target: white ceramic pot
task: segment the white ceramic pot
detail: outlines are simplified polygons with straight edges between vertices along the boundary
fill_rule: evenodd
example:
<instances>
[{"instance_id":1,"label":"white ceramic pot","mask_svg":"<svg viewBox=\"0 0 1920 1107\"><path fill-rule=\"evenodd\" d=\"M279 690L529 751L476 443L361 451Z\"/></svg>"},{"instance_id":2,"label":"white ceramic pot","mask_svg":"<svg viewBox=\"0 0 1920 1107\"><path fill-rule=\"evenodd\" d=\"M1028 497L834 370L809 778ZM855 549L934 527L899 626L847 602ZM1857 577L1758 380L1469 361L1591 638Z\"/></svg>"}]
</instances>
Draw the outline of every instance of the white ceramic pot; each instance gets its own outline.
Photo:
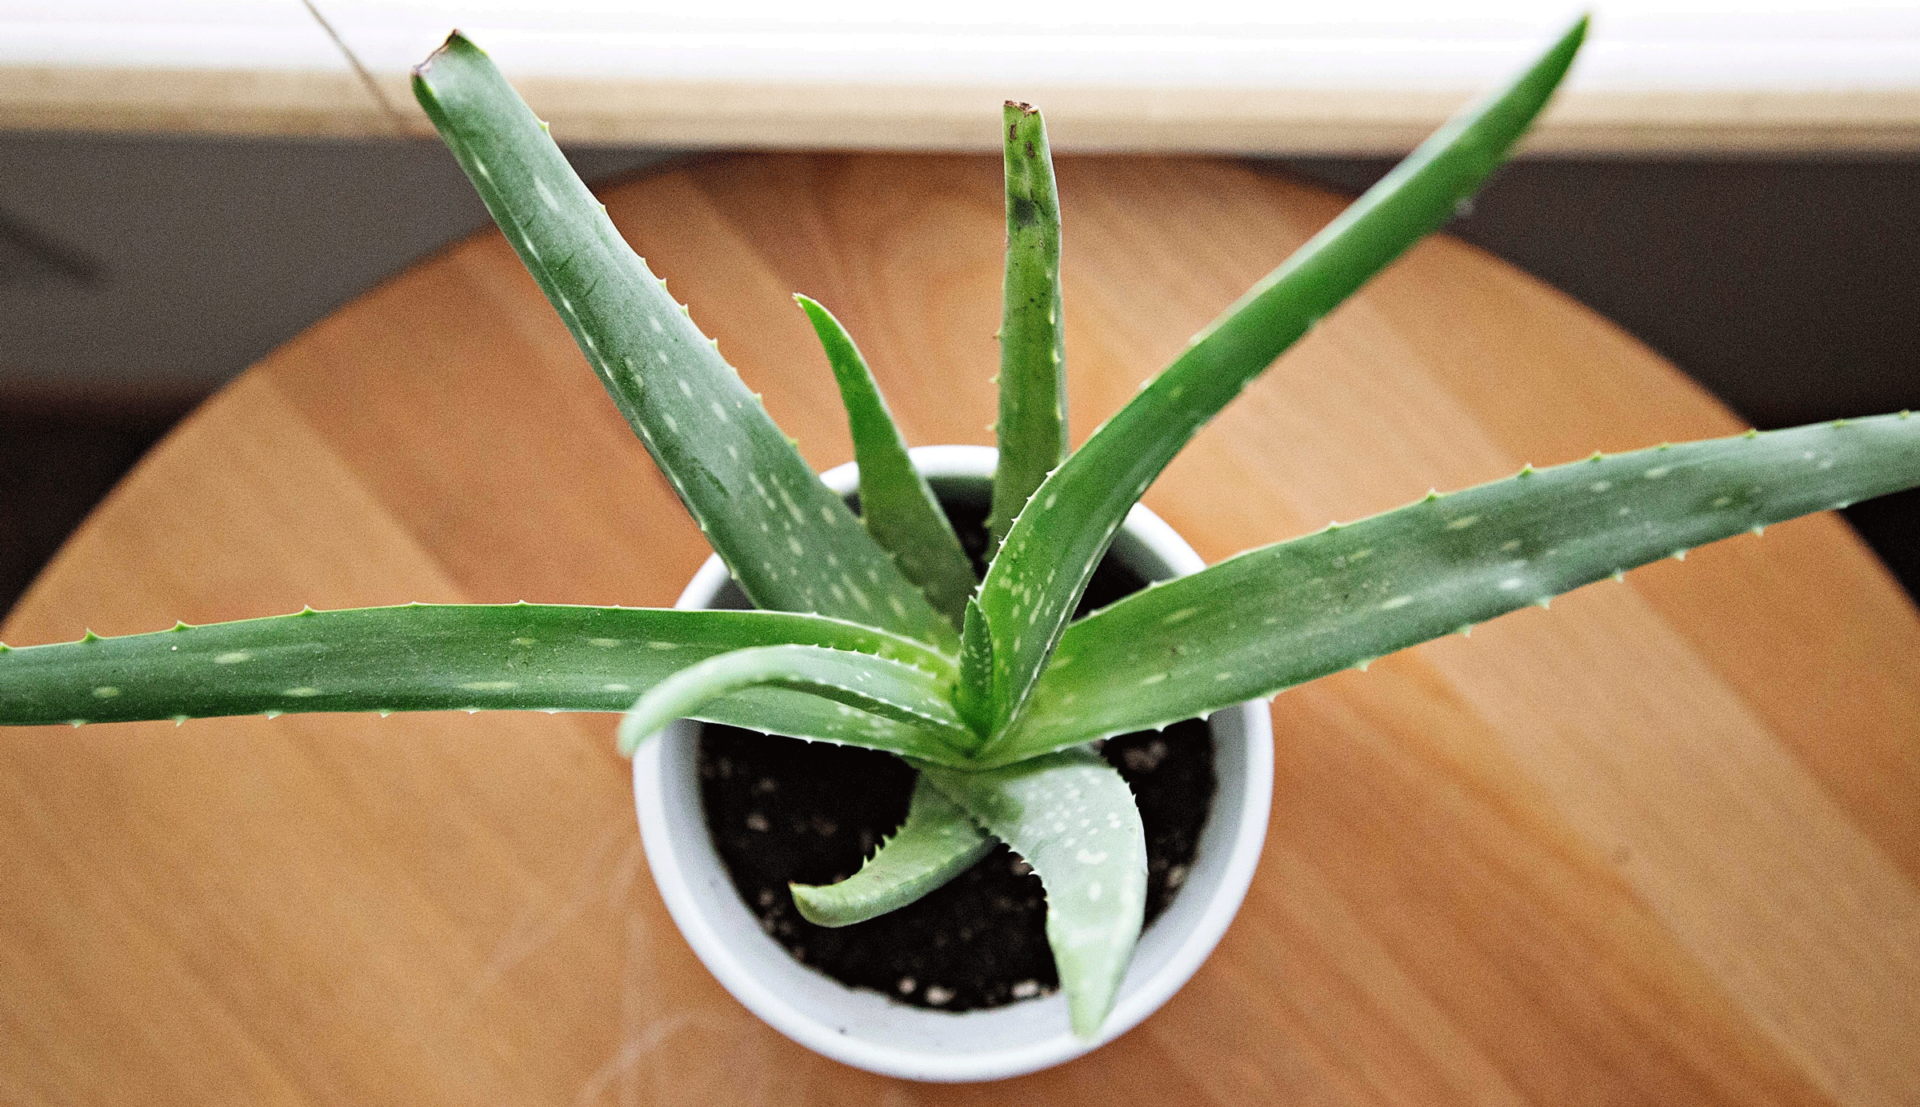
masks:
<instances>
[{"instance_id":1,"label":"white ceramic pot","mask_svg":"<svg viewBox=\"0 0 1920 1107\"><path fill-rule=\"evenodd\" d=\"M1070 1033L1064 997L1058 993L989 1010L947 1013L897 1003L878 993L854 989L798 962L762 930L732 884L706 830L697 765L698 725L684 720L642 748L633 761L637 810L648 862L667 907L689 944L717 979L744 1005L780 1032L827 1057L873 1072L926 1081L983 1081L1029 1073L1079 1056L1132 1028L1161 1006L1193 975L1220 939L1245 896L1263 844L1271 796L1273 767L1270 720L1264 703L1250 702L1212 715L1217 792L1188 876L1166 910L1143 934L1117 1002L1099 1041L1082 1041ZM1113 544L1113 554L1146 579L1166 579L1198 571L1205 563L1159 517L1136 505ZM982 488L995 469L995 451L988 447L938 446L912 450L913 460L939 494ZM676 605L682 609L713 606L731 582L721 561L712 556L694 577ZM857 469L850 463L822 475L828 486L845 495L857 487Z\"/></svg>"}]
</instances>

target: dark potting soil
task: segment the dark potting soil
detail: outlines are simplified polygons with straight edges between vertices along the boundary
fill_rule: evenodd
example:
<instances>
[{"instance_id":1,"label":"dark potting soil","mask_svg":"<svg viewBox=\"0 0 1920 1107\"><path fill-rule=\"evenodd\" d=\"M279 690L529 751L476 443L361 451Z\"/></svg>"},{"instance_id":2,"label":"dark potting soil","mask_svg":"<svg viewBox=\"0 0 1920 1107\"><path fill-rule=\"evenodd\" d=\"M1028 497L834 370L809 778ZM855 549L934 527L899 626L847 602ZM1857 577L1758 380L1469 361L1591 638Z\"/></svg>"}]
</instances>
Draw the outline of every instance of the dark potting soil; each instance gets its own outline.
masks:
<instances>
[{"instance_id":1,"label":"dark potting soil","mask_svg":"<svg viewBox=\"0 0 1920 1107\"><path fill-rule=\"evenodd\" d=\"M709 831L742 899L768 932L798 960L852 986L868 988L909 1004L954 1012L996 1006L1055 991L1058 979L1044 930L1046 900L1038 877L1003 844L959 877L910 906L847 928L821 928L802 919L792 901L787 882L825 884L850 876L905 817L916 772L892 754L768 736L711 723L703 728L698 759ZM1130 785L1140 806L1148 853L1147 923L1159 916L1186 878L1215 792L1212 734L1203 722L1191 720L1154 731L1107 739L1100 751ZM1098 569L1080 610L1092 611L1138 589L1144 582L1109 559ZM957 528L972 553L985 543L979 521L955 511Z\"/></svg>"}]
</instances>

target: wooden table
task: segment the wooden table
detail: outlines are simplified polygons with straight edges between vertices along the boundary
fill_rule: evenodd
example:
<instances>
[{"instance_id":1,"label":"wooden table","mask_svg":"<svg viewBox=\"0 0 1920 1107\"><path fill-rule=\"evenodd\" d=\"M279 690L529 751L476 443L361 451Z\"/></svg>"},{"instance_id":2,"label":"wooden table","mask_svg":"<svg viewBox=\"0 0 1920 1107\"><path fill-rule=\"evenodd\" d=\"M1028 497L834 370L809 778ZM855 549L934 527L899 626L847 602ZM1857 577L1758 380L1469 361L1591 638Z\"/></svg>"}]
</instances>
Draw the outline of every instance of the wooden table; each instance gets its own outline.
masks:
<instances>
[{"instance_id":1,"label":"wooden table","mask_svg":"<svg viewBox=\"0 0 1920 1107\"><path fill-rule=\"evenodd\" d=\"M1211 962L1159 1015L1097 1054L1006 1088L918 1086L872 1077L814 1057L756 1022L707 976L671 926L647 877L609 716L286 717L0 733L0 1100L14 1102L986 1103L1635 1103L1920 1103L1920 619L1879 564L1838 520L1823 515L1719 546L1277 698L1278 789L1264 861L1244 910ZM263 614L411 600L667 604L707 551L501 239L491 231L446 251L320 322L207 404L144 462L72 541L3 628L14 644ZM1589 453L1739 430L1735 419L1645 348L1562 296L1472 249L1441 238L1422 245L1277 365L1171 466L1146 499L1210 559L1414 498ZM820 468L851 455L825 364L788 292L807 290L842 316L867 351L912 442L988 442L1002 235L997 158L752 156L699 161L609 191L611 212ZM1080 439L1231 298L1337 210L1333 197L1224 162L1071 158L1061 164L1073 429Z\"/></svg>"}]
</instances>

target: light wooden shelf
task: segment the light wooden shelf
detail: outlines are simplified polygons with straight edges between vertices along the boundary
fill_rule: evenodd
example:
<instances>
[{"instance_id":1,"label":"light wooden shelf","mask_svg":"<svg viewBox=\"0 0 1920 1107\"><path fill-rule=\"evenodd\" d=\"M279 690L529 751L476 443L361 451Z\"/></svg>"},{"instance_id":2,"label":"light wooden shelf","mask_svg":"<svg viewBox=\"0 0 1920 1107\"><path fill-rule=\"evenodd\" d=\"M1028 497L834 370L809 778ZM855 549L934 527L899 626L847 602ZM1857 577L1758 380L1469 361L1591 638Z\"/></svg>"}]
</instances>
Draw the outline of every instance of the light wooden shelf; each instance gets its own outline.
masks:
<instances>
[{"instance_id":1,"label":"light wooden shelf","mask_svg":"<svg viewBox=\"0 0 1920 1107\"><path fill-rule=\"evenodd\" d=\"M763 0L719 0L696 10L650 2L496 0L458 5L426 0L316 0L335 33L372 77L363 85L334 41L298 4L208 0L188 6L77 0L59 6L20 0L0 5L0 127L370 136L428 132L407 90L405 74L458 22L493 54L565 141L715 148L994 150L998 103L1011 95L1046 107L1058 149L1265 154L1347 154L1404 151L1467 98L1515 67L1570 17L1559 4L1472 0L1437 9L1394 0L1359 0L1330 9L1199 0L1173 9L1060 0L1023 6L1019 26L986 9L888 6L825 0L803 13ZM1920 149L1920 13L1884 0L1834 10L1811 2L1733 5L1705 0L1621 0L1603 7L1588 50L1527 148L1536 153L1912 152Z\"/></svg>"}]
</instances>

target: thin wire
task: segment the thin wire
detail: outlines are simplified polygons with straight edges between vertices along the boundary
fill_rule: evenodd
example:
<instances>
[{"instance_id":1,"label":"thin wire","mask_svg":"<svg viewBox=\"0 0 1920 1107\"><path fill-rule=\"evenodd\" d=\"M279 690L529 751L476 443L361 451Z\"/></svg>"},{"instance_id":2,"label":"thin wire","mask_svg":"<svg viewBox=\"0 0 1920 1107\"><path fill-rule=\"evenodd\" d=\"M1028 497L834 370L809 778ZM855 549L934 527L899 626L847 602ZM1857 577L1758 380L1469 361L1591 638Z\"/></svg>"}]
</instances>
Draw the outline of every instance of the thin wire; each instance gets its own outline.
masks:
<instances>
[{"instance_id":1,"label":"thin wire","mask_svg":"<svg viewBox=\"0 0 1920 1107\"><path fill-rule=\"evenodd\" d=\"M388 119L395 134L401 137L413 137L414 128L385 94L371 72L361 61L355 52L320 11L313 0L301 0L304 7L343 54L363 85L381 108Z\"/></svg>"}]
</instances>

